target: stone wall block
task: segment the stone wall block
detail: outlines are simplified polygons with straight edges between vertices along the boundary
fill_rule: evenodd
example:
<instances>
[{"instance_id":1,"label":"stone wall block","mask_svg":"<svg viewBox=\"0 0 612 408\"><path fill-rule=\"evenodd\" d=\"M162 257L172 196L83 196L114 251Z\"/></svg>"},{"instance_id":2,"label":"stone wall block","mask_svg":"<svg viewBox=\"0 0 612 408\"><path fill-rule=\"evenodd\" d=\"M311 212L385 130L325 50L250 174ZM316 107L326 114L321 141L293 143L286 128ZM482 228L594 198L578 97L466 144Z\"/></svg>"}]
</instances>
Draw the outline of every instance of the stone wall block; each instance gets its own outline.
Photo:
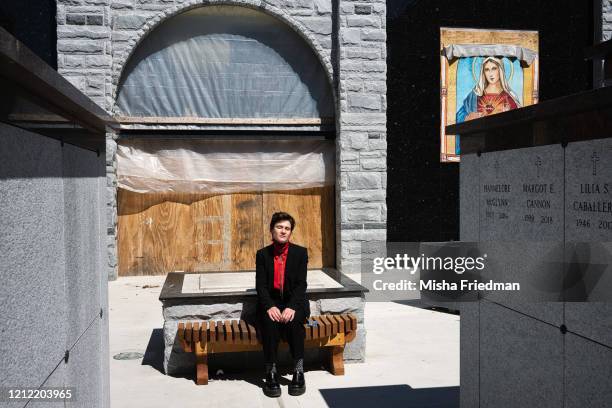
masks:
<instances>
[{"instance_id":1,"label":"stone wall block","mask_svg":"<svg viewBox=\"0 0 612 408\"><path fill-rule=\"evenodd\" d=\"M342 151L340 154L340 159L342 164L351 164L358 165L359 163L359 153L355 152L347 151Z\"/></svg>"},{"instance_id":2,"label":"stone wall block","mask_svg":"<svg viewBox=\"0 0 612 408\"><path fill-rule=\"evenodd\" d=\"M365 159L361 158L360 161L361 169L364 170L385 170L387 166L386 165L386 160L385 158Z\"/></svg>"},{"instance_id":3,"label":"stone wall block","mask_svg":"<svg viewBox=\"0 0 612 408\"><path fill-rule=\"evenodd\" d=\"M127 15L120 15L114 18L114 28L119 30L124 29L138 29L146 23L148 16L135 14L131 14Z\"/></svg>"},{"instance_id":4,"label":"stone wall block","mask_svg":"<svg viewBox=\"0 0 612 408\"><path fill-rule=\"evenodd\" d=\"M104 43L97 41L82 41L76 40L58 39L58 52L66 54L95 54L104 52Z\"/></svg>"},{"instance_id":5,"label":"stone wall block","mask_svg":"<svg viewBox=\"0 0 612 408\"><path fill-rule=\"evenodd\" d=\"M355 241L378 242L385 242L386 238L386 229L364 229L362 230L351 230L343 231L342 236L342 241L345 242ZM343 270L344 274L346 272Z\"/></svg>"},{"instance_id":6,"label":"stone wall block","mask_svg":"<svg viewBox=\"0 0 612 408\"><path fill-rule=\"evenodd\" d=\"M380 96L376 95L372 95L357 93L349 93L348 97L349 103L349 108L358 108L368 110L372 110L377 111L381 109L381 100Z\"/></svg>"},{"instance_id":7,"label":"stone wall block","mask_svg":"<svg viewBox=\"0 0 612 408\"><path fill-rule=\"evenodd\" d=\"M365 221L376 222L381 221L381 211L379 205L362 205L358 207L347 207L347 221L352 222L367 222Z\"/></svg>"},{"instance_id":8,"label":"stone wall block","mask_svg":"<svg viewBox=\"0 0 612 408\"><path fill-rule=\"evenodd\" d=\"M94 68L110 68L112 65L112 57L109 55L92 55L85 58L87 66Z\"/></svg>"},{"instance_id":9,"label":"stone wall block","mask_svg":"<svg viewBox=\"0 0 612 408\"><path fill-rule=\"evenodd\" d=\"M220 303L193 305L176 305L163 307L163 316L165 320L217 320L247 318L246 319L254 318L256 311L256 304L254 300L252 302L228 303L224 303L220 299Z\"/></svg>"},{"instance_id":10,"label":"stone wall block","mask_svg":"<svg viewBox=\"0 0 612 408\"><path fill-rule=\"evenodd\" d=\"M366 334L366 330L364 324L360 323L357 326L357 331L356 336L353 341L349 343L345 346L344 355L343 355L345 363L358 363L365 362Z\"/></svg>"},{"instance_id":11,"label":"stone wall block","mask_svg":"<svg viewBox=\"0 0 612 408\"><path fill-rule=\"evenodd\" d=\"M386 41L386 31L381 29L363 29L361 33L361 38L365 41L382 41L380 42Z\"/></svg>"},{"instance_id":12,"label":"stone wall block","mask_svg":"<svg viewBox=\"0 0 612 408\"><path fill-rule=\"evenodd\" d=\"M341 192L341 201L349 203L358 202L384 202L386 198L385 192L382 190L363 190L355 191L350 190Z\"/></svg>"},{"instance_id":13,"label":"stone wall block","mask_svg":"<svg viewBox=\"0 0 612 408\"><path fill-rule=\"evenodd\" d=\"M349 139L350 147L357 150L366 149L368 146L368 137L367 133L363 132L364 133L356 133L352 132L348 135Z\"/></svg>"},{"instance_id":14,"label":"stone wall block","mask_svg":"<svg viewBox=\"0 0 612 408\"><path fill-rule=\"evenodd\" d=\"M65 23L71 25L85 25L87 22L87 16L82 14L66 14L65 19Z\"/></svg>"},{"instance_id":15,"label":"stone wall block","mask_svg":"<svg viewBox=\"0 0 612 408\"><path fill-rule=\"evenodd\" d=\"M364 310L365 302L362 297L347 297L345 298L340 298L322 299L318 300L320 312L322 314L335 314L352 313L356 315L358 323L364 323Z\"/></svg>"},{"instance_id":16,"label":"stone wall block","mask_svg":"<svg viewBox=\"0 0 612 408\"><path fill-rule=\"evenodd\" d=\"M368 15L372 13L372 6L368 4L356 4L354 10L355 14L360 15Z\"/></svg>"},{"instance_id":17,"label":"stone wall block","mask_svg":"<svg viewBox=\"0 0 612 408\"><path fill-rule=\"evenodd\" d=\"M359 44L361 41L361 30L356 28L351 28L353 29L342 29L341 32L341 40L344 45L347 44Z\"/></svg>"},{"instance_id":18,"label":"stone wall block","mask_svg":"<svg viewBox=\"0 0 612 408\"><path fill-rule=\"evenodd\" d=\"M347 48L344 53L346 58L351 59L358 59L377 60L381 60L381 54L380 50L368 48Z\"/></svg>"},{"instance_id":19,"label":"stone wall block","mask_svg":"<svg viewBox=\"0 0 612 408\"><path fill-rule=\"evenodd\" d=\"M312 18L304 19L303 23L308 29L314 33L319 34L327 35L331 34L332 30L332 24L331 19L318 17L314 17Z\"/></svg>"},{"instance_id":20,"label":"stone wall block","mask_svg":"<svg viewBox=\"0 0 612 408\"><path fill-rule=\"evenodd\" d=\"M370 27L381 28L381 21L378 17L355 16L347 16L347 25L350 27Z\"/></svg>"},{"instance_id":21,"label":"stone wall block","mask_svg":"<svg viewBox=\"0 0 612 408\"><path fill-rule=\"evenodd\" d=\"M317 13L321 15L331 14L332 11L331 0L315 0L314 3Z\"/></svg>"},{"instance_id":22,"label":"stone wall block","mask_svg":"<svg viewBox=\"0 0 612 408\"><path fill-rule=\"evenodd\" d=\"M369 172L365 173L361 172L355 172L348 175L348 188L352 190L377 189L381 188L381 178L379 173Z\"/></svg>"},{"instance_id":23,"label":"stone wall block","mask_svg":"<svg viewBox=\"0 0 612 408\"><path fill-rule=\"evenodd\" d=\"M355 12L355 5L351 3L343 2L341 2L340 7L340 14L345 15L353 15Z\"/></svg>"}]
</instances>

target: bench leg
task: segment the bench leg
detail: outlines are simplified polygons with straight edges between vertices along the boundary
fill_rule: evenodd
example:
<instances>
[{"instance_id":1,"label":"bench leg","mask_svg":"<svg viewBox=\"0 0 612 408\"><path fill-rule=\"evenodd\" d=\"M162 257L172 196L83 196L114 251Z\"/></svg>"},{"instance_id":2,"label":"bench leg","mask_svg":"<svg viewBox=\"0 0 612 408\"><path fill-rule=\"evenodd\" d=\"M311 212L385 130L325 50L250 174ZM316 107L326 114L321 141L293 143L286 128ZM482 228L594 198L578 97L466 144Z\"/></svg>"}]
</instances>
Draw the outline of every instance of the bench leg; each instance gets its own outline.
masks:
<instances>
[{"instance_id":1,"label":"bench leg","mask_svg":"<svg viewBox=\"0 0 612 408\"><path fill-rule=\"evenodd\" d=\"M207 354L202 348L198 341L195 346L195 350L194 350L196 361L196 383L199 385L208 385L208 363Z\"/></svg>"},{"instance_id":2,"label":"bench leg","mask_svg":"<svg viewBox=\"0 0 612 408\"><path fill-rule=\"evenodd\" d=\"M330 372L334 375L344 375L344 365L343 356L344 346L333 346L330 351L329 364L329 368Z\"/></svg>"}]
</instances>

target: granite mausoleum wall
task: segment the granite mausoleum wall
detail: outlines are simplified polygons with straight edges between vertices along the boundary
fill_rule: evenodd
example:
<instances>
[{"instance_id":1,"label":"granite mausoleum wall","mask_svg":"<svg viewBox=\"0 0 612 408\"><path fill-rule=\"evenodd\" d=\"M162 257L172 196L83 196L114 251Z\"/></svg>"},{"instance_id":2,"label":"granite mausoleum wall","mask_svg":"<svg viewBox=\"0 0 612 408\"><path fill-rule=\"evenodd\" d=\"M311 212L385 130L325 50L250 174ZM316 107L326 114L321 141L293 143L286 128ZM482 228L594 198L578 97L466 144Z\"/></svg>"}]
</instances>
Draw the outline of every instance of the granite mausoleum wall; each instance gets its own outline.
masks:
<instances>
[{"instance_id":1,"label":"granite mausoleum wall","mask_svg":"<svg viewBox=\"0 0 612 408\"><path fill-rule=\"evenodd\" d=\"M104 156L6 124L0 124L0 134L3 144L0 154L0 223L2 230L0 237L1 258L0 267L6 278L0 288L2 311L0 315L0 355L2 359L1 387L36 389L40 387L73 387L76 397L75 406L109 407L109 359L107 281L108 277L105 257L106 221L103 210L106 200ZM66 406L64 401L44 403L49 406Z\"/></svg>"},{"instance_id":2,"label":"granite mausoleum wall","mask_svg":"<svg viewBox=\"0 0 612 408\"><path fill-rule=\"evenodd\" d=\"M471 242L512 242L529 243L529 248L518 256L509 252L496 261L498 265L511 265L509 275L518 271L537 271L541 256L563 247L565 270L559 261L559 281L579 286L566 276L579 265L586 274L579 283L593 295L612 286L609 263L612 235L611 193L609 183L612 172L612 139L602 139L541 146L502 151L463 155L460 167L461 240ZM510 302L499 296L486 294L481 301L460 303L461 315L461 407L485 406L506 407L526 406L559 407L607 406L612 396L612 365L612 328L606 322L612 313L612 304L601 302ZM496 274L494 280L505 281L512 277Z\"/></svg>"}]
</instances>

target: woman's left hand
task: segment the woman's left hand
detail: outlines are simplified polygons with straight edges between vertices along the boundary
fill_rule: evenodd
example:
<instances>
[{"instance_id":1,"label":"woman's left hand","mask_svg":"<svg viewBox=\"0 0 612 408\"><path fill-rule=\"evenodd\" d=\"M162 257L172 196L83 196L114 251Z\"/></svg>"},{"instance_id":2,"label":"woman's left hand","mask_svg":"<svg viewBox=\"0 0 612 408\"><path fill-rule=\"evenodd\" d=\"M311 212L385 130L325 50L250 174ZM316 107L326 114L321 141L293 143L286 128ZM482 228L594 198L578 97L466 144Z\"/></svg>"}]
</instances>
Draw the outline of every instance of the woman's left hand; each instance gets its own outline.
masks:
<instances>
[{"instance_id":1,"label":"woman's left hand","mask_svg":"<svg viewBox=\"0 0 612 408\"><path fill-rule=\"evenodd\" d=\"M293 320L293 319L295 315L295 310L294 310L290 308L285 308L282 313L281 317L281 321L282 323L286 323Z\"/></svg>"}]
</instances>

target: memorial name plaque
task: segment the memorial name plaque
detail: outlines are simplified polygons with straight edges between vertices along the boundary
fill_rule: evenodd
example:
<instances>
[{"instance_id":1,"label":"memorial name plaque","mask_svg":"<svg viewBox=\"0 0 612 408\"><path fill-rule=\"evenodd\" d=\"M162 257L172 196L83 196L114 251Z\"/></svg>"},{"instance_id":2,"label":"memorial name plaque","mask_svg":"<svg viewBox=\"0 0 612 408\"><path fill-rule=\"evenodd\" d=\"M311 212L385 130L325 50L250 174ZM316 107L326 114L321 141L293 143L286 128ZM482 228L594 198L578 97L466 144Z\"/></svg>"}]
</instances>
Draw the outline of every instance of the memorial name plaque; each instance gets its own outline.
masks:
<instances>
[{"instance_id":1,"label":"memorial name plaque","mask_svg":"<svg viewBox=\"0 0 612 408\"><path fill-rule=\"evenodd\" d=\"M604 139L571 143L566 148L566 265L569 281L576 282L567 291L567 300L584 300L609 302L612 298L612 270L610 266L612 255L612 139ZM590 311L591 307L577 307L569 304L569 315L573 316L575 311L585 312ZM612 340L612 328L602 331L608 340ZM612 303L608 303L605 308L612 313ZM589 319L575 319L585 321Z\"/></svg>"},{"instance_id":2,"label":"memorial name plaque","mask_svg":"<svg viewBox=\"0 0 612 408\"><path fill-rule=\"evenodd\" d=\"M512 165L511 159L507 154L496 152L483 154L480 159L480 237L481 241L497 240L510 240L514 235L514 231L516 224L515 220L509 218L513 214L512 207L516 205L514 191L517 187L512 185L512 177L510 177L508 170Z\"/></svg>"},{"instance_id":3,"label":"memorial name plaque","mask_svg":"<svg viewBox=\"0 0 612 408\"><path fill-rule=\"evenodd\" d=\"M563 232L563 166L563 148L558 145L552 145L512 151L508 154L517 155L515 167L515 180L513 185L517 185L515 195L517 203L518 239L529 241L561 241Z\"/></svg>"},{"instance_id":4,"label":"memorial name plaque","mask_svg":"<svg viewBox=\"0 0 612 408\"><path fill-rule=\"evenodd\" d=\"M481 240L532 241L562 241L563 225L563 150L561 146L553 145L483 154L481 158Z\"/></svg>"},{"instance_id":5,"label":"memorial name plaque","mask_svg":"<svg viewBox=\"0 0 612 408\"><path fill-rule=\"evenodd\" d=\"M590 141L570 143L566 149L566 242L612 241L612 139Z\"/></svg>"}]
</instances>

